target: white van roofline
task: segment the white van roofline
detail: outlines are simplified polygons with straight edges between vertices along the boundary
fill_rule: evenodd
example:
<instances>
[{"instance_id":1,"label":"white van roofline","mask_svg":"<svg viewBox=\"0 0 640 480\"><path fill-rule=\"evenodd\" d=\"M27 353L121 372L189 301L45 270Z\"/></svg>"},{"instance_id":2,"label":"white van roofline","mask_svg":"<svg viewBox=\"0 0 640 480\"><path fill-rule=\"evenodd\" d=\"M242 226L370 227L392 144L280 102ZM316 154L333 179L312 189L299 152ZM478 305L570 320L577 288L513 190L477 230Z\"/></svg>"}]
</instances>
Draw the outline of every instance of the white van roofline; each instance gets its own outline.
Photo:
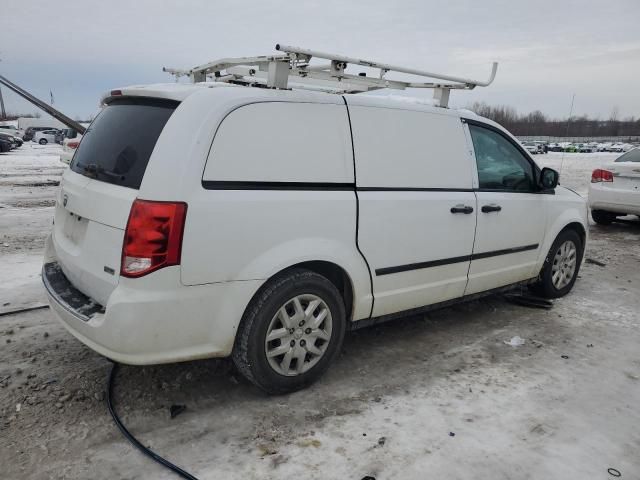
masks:
<instances>
[{"instance_id":1,"label":"white van roofline","mask_svg":"<svg viewBox=\"0 0 640 480\"><path fill-rule=\"evenodd\" d=\"M393 94L389 95L371 94L348 94L338 95L330 93L296 89L288 90L244 87L226 83L202 82L198 83L163 83L144 85L134 85L118 88L105 93L101 99L101 104L106 104L118 97L141 97L171 100L181 102L193 94L205 90L215 90L215 95L218 99L222 95L230 100L236 98L239 105L261 101L280 101L334 104L342 104L345 98L349 105L353 105L414 111L421 111L444 115L468 118L474 118L491 124L502 129L499 125L466 109L443 108L434 105L431 98L422 98Z\"/></svg>"}]
</instances>

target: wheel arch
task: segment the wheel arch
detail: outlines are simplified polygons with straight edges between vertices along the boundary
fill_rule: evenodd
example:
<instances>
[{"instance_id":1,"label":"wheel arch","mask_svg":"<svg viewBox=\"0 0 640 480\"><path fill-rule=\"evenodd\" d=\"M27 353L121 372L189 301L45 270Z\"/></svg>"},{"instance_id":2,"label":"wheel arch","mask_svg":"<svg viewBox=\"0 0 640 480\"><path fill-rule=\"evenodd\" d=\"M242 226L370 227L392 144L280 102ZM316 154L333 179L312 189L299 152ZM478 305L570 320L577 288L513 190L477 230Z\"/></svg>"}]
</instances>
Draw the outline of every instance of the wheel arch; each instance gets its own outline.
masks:
<instances>
[{"instance_id":1,"label":"wheel arch","mask_svg":"<svg viewBox=\"0 0 640 480\"><path fill-rule=\"evenodd\" d=\"M353 318L354 311L353 310L354 288L352 279L344 268L332 262L326 261L309 261L299 263L289 268L301 268L310 270L326 278L335 286L342 296L345 306L345 312L347 312L347 322Z\"/></svg>"},{"instance_id":2,"label":"wheel arch","mask_svg":"<svg viewBox=\"0 0 640 480\"><path fill-rule=\"evenodd\" d=\"M295 269L306 269L324 277L334 285L340 294L344 302L347 315L347 323L353 318L354 312L354 296L355 294L353 281L345 268L333 262L324 260L310 260L296 263L281 269L266 279L258 290L254 294L246 308L248 308L254 298L260 294L271 282L275 278Z\"/></svg>"},{"instance_id":3,"label":"wheel arch","mask_svg":"<svg viewBox=\"0 0 640 480\"><path fill-rule=\"evenodd\" d=\"M571 222L561 229L556 236L556 237L565 231L569 230L573 230L579 235L582 245L583 251L586 245L587 235L586 229L583 224L579 222Z\"/></svg>"},{"instance_id":4,"label":"wheel arch","mask_svg":"<svg viewBox=\"0 0 640 480\"><path fill-rule=\"evenodd\" d=\"M578 208L569 208L562 212L555 220L548 229L546 235L539 253L538 261L535 272L540 272L543 267L550 249L556 239L563 231L570 230L576 231L582 241L583 253L585 249L588 238L588 224L586 218L586 209L583 216Z\"/></svg>"}]
</instances>

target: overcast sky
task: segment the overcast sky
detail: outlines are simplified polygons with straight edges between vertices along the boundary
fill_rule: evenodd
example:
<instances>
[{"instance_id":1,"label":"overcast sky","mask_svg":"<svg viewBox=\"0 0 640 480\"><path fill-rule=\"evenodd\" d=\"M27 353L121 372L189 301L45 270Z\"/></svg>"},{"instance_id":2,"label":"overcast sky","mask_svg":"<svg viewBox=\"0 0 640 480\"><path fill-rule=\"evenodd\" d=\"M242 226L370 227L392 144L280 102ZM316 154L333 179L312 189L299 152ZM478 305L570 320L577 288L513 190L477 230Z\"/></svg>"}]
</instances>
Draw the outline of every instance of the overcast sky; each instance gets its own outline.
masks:
<instances>
[{"instance_id":1,"label":"overcast sky","mask_svg":"<svg viewBox=\"0 0 640 480\"><path fill-rule=\"evenodd\" d=\"M89 117L96 109L102 92L122 85L173 81L161 71L162 66L186 68L222 57L273 53L276 42L479 79L487 78L493 60L501 62L495 83L487 88L452 93L452 105L461 107L477 100L514 106L520 113L538 109L555 117L567 117L572 94L576 94L574 114L607 117L616 105L621 117L640 116L640 0L579 1L561 0L472 0L466 1L392 0L252 1L68 0L60 2L21 0L9 9L3 6L0 22L0 73L41 98L48 99L50 89L55 96L55 106L72 116ZM35 108L4 88L6 108L13 112L31 112ZM413 96L427 95L424 91L412 91Z\"/></svg>"}]
</instances>

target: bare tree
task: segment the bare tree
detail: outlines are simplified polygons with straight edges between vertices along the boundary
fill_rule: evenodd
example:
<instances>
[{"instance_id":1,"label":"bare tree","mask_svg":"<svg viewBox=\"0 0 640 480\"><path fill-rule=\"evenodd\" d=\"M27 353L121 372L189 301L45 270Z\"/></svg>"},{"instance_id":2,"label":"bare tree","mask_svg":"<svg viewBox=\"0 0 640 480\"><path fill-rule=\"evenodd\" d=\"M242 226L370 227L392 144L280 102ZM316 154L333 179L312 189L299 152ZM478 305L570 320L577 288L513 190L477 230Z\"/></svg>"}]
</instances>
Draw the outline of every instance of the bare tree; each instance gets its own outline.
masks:
<instances>
[{"instance_id":1,"label":"bare tree","mask_svg":"<svg viewBox=\"0 0 640 480\"><path fill-rule=\"evenodd\" d=\"M551 119L539 110L524 114L520 114L512 107L500 105L496 106L489 105L484 102L475 102L467 108L484 117L489 118L499 123L516 135L537 136L550 136L563 137L568 135L567 130L568 119ZM569 132L571 136L594 137L619 136L640 136L640 120L632 116L624 120L619 120L619 108L614 106L608 120L602 120L598 118L591 118L585 115L571 117L570 122L571 127Z\"/></svg>"}]
</instances>

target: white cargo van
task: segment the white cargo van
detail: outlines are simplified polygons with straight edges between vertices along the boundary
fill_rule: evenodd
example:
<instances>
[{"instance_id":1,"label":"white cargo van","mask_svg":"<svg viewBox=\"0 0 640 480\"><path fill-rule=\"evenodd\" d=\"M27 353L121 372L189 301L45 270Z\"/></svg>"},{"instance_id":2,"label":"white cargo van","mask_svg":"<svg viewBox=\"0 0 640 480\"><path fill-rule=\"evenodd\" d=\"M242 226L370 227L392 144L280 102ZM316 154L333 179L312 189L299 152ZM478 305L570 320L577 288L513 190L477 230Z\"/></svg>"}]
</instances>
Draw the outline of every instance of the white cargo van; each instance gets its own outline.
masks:
<instances>
[{"instance_id":1,"label":"white cargo van","mask_svg":"<svg viewBox=\"0 0 640 480\"><path fill-rule=\"evenodd\" d=\"M125 87L104 97L104 107L84 136L59 189L53 231L47 241L43 277L52 307L69 331L92 349L119 362L138 365L230 356L247 379L268 392L279 393L297 389L316 379L335 358L347 330L523 284L532 284L546 297L560 297L570 291L578 274L587 237L587 209L584 199L559 185L556 171L539 168L514 137L497 124L468 112L397 101L382 97L254 88L209 83Z\"/></svg>"}]
</instances>

